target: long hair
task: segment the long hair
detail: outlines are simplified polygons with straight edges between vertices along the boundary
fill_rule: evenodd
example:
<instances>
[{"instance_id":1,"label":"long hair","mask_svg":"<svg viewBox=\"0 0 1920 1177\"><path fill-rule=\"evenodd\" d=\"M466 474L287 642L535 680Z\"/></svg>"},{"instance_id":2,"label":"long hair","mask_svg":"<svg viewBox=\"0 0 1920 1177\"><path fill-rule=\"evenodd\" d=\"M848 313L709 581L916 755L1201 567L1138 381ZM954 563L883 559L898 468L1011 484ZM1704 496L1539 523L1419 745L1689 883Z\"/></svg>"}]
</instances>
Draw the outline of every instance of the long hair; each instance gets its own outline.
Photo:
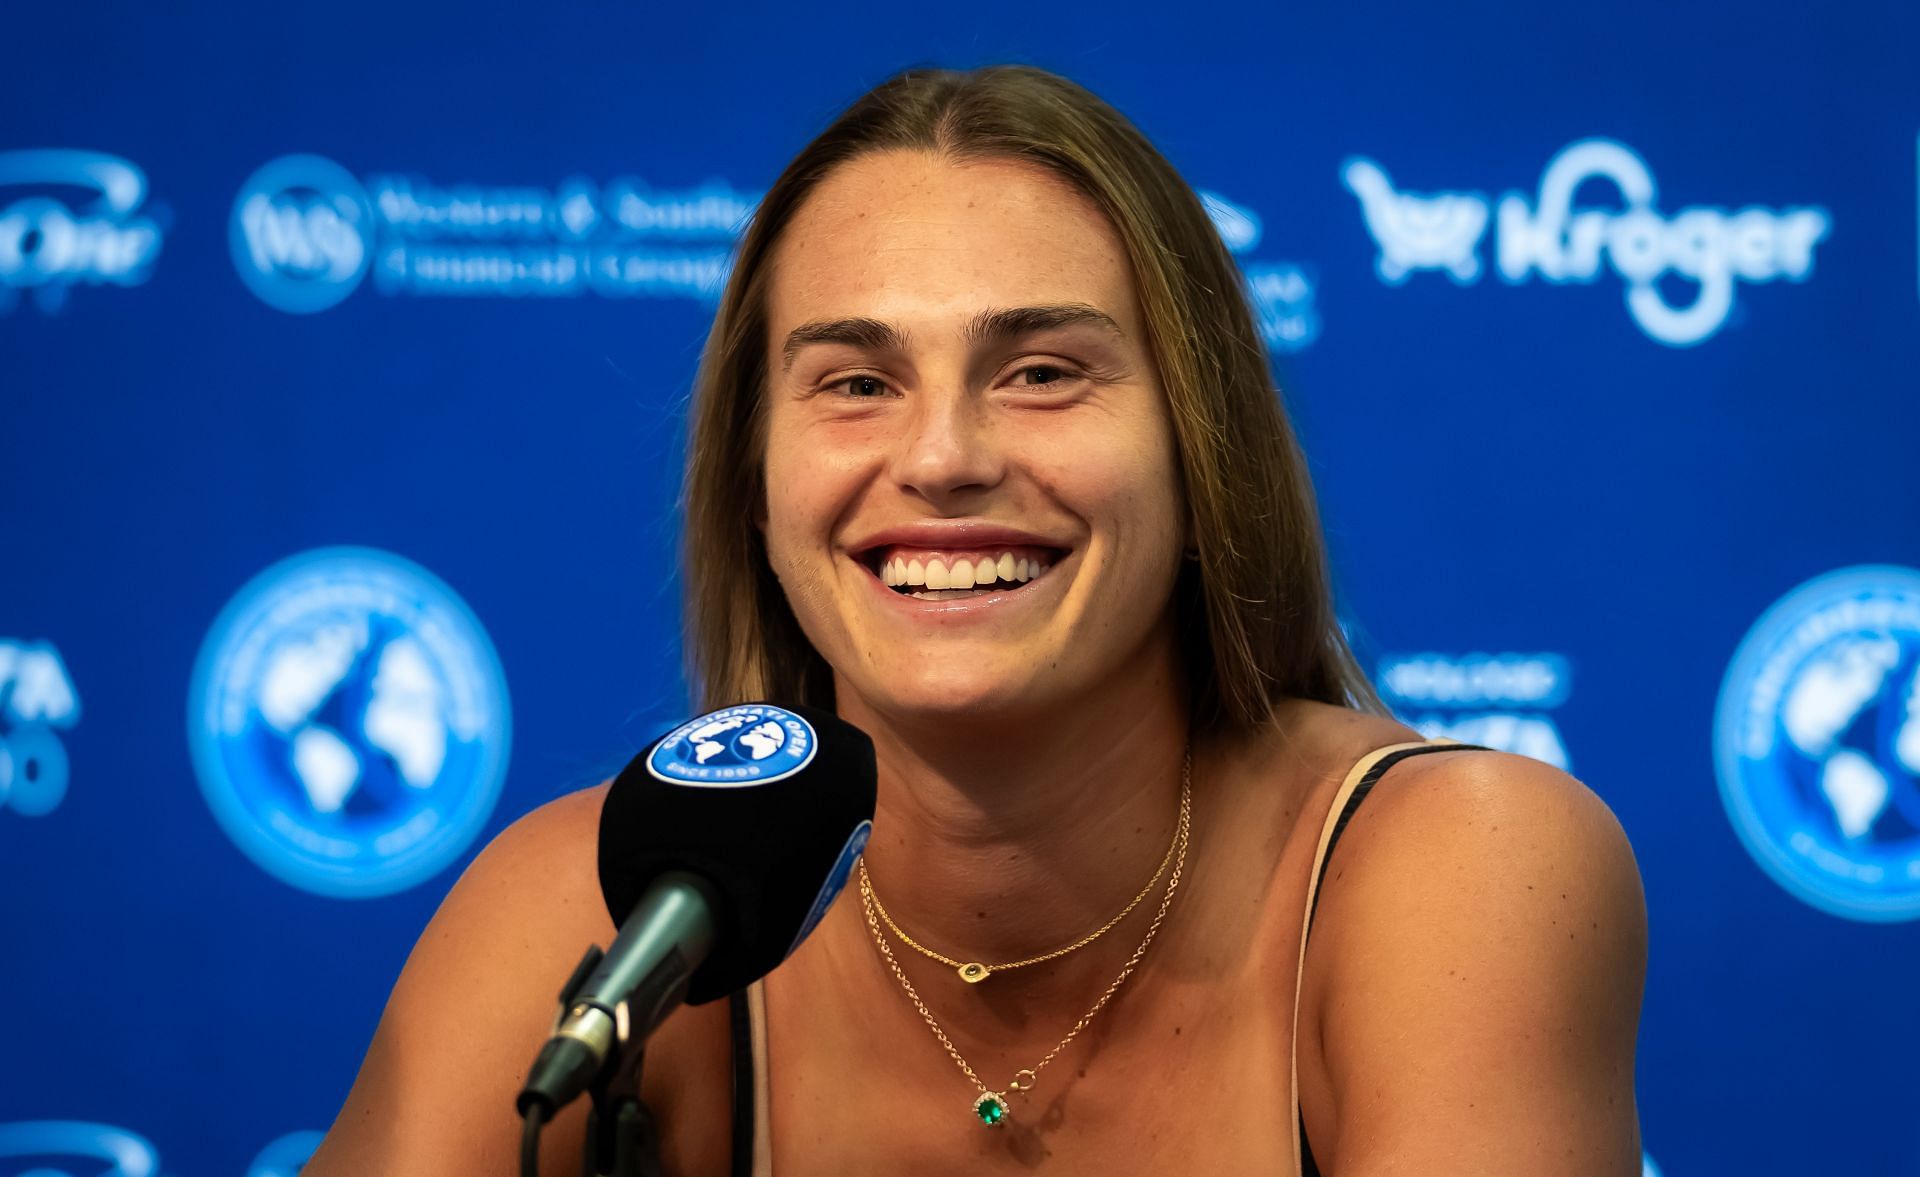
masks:
<instances>
[{"instance_id":1,"label":"long hair","mask_svg":"<svg viewBox=\"0 0 1920 1177\"><path fill-rule=\"evenodd\" d=\"M1005 65L966 71L910 69L893 76L857 100L791 162L768 191L740 242L696 379L685 495L685 646L690 684L705 707L767 697L832 707L832 671L805 637L770 567L756 518L763 517L769 261L781 230L824 176L840 164L872 152L910 148L952 159L1006 158L1038 165L1071 183L1103 209L1124 244L1161 382L1169 401L1197 554L1177 578L1173 605L1197 726L1251 727L1267 721L1276 702L1292 695L1389 715L1353 655L1335 615L1325 546L1306 464L1284 413L1237 267L1196 194L1142 134L1111 106L1070 80L1034 67Z\"/></svg>"}]
</instances>

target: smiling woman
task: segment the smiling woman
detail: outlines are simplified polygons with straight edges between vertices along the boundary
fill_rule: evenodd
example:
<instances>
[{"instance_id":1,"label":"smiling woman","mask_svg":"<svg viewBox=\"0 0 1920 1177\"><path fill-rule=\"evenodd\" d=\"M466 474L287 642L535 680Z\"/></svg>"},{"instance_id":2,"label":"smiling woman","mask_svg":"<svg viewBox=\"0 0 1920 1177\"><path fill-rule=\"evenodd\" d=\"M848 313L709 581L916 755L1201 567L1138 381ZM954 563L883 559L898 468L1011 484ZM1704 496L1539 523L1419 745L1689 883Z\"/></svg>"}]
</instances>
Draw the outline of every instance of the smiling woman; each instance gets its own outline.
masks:
<instances>
[{"instance_id":1,"label":"smiling woman","mask_svg":"<svg viewBox=\"0 0 1920 1177\"><path fill-rule=\"evenodd\" d=\"M1630 847L1604 803L1565 773L1520 757L1419 737L1382 708L1339 630L1313 496L1235 268L1197 196L1127 120L1081 87L1035 68L903 72L860 99L787 167L744 236L698 376L686 493L689 678L708 707L768 698L835 710L875 739L880 798L855 904L841 902L789 959L730 1003L681 1009L649 1041L643 1096L658 1119L663 1170L681 1174L1025 1172L1616 1175L1639 1172L1632 1064L1646 949L1645 908ZM456 1173L512 1152L511 1086L546 1031L548 998L581 944L609 934L590 859L601 788L566 797L518 821L473 864L410 958L347 1108L308 1173ZM570 1166L582 1139L577 1106L548 1129L546 1165ZM517 896L536 878L575 897L564 918ZM410 1132L375 1135L373 1107L412 1109Z\"/></svg>"}]
</instances>

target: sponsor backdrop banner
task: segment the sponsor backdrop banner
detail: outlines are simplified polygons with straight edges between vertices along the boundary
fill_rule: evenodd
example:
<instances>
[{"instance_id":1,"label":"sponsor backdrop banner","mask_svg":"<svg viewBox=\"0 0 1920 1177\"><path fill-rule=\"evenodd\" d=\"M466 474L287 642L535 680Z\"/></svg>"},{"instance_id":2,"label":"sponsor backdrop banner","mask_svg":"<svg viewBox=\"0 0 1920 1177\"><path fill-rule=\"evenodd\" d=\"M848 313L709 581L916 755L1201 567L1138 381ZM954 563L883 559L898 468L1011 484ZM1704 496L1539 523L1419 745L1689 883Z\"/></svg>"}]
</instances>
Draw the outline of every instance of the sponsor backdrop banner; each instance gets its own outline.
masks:
<instances>
[{"instance_id":1,"label":"sponsor backdrop banner","mask_svg":"<svg viewBox=\"0 0 1920 1177\"><path fill-rule=\"evenodd\" d=\"M338 1109L409 947L470 856L515 816L603 777L686 714L677 632L676 497L689 381L739 227L786 159L844 103L901 65L1031 61L1077 78L1134 118L1197 187L1241 266L1321 493L1346 625L1387 699L1411 724L1563 765L1607 799L1632 837L1646 881L1653 942L1637 1083L1649 1172L1691 1174L1918 1173L1920 899L1920 16L1910 4L1764 5L1708 13L1642 2L1595 8L1407 3L1347 10L1231 5L1181 14L983 4L955 11L763 12L612 3L391 5L342 0L324 5L15 5L0 90L0 540L0 1174L292 1174Z\"/></svg>"}]
</instances>

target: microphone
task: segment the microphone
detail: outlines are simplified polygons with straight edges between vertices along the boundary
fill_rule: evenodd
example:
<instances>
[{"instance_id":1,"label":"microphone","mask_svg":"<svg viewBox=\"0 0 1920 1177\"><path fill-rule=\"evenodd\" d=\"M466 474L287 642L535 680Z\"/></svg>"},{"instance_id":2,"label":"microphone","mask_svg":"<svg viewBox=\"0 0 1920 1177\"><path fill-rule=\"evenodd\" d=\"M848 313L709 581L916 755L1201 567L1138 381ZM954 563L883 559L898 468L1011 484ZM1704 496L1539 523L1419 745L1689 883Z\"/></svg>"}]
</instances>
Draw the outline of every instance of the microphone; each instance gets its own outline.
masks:
<instances>
[{"instance_id":1,"label":"microphone","mask_svg":"<svg viewBox=\"0 0 1920 1177\"><path fill-rule=\"evenodd\" d=\"M766 703L747 703L710 712L673 729L619 773L604 799L598 842L599 883L619 933L604 954L591 948L563 992L561 1013L515 1104L522 1116L537 1107L546 1120L619 1062L624 1049L645 1039L680 1003L701 1004L728 995L771 971L805 939L840 893L870 833L878 785L874 749L867 735L831 714Z\"/></svg>"}]
</instances>

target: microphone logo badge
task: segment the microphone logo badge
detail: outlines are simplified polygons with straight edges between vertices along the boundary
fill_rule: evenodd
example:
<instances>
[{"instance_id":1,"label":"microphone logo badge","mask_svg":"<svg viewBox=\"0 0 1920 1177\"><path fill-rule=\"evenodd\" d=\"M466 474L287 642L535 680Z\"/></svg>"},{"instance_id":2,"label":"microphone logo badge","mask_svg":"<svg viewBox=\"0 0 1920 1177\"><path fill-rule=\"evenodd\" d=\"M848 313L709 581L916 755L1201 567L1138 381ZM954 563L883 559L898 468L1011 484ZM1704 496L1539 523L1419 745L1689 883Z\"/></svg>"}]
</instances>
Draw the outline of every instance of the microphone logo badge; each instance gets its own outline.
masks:
<instances>
[{"instance_id":1,"label":"microphone logo badge","mask_svg":"<svg viewBox=\"0 0 1920 1177\"><path fill-rule=\"evenodd\" d=\"M1735 831L1763 871L1798 899L1832 915L1863 921L1888 922L1920 918L1920 570L1885 565L1844 568L1794 588L1764 613L1739 645L1724 679L1715 710L1714 748L1719 790Z\"/></svg>"},{"instance_id":2,"label":"microphone logo badge","mask_svg":"<svg viewBox=\"0 0 1920 1177\"><path fill-rule=\"evenodd\" d=\"M220 826L258 866L295 887L334 897L384 896L419 884L451 864L481 831L498 797L508 760L509 720L506 684L495 650L475 616L452 590L426 570L398 556L362 547L312 550L272 566L243 587L215 621L197 660L189 695L190 740L198 782Z\"/></svg>"},{"instance_id":3,"label":"microphone logo badge","mask_svg":"<svg viewBox=\"0 0 1920 1177\"><path fill-rule=\"evenodd\" d=\"M650 775L669 784L721 787L755 786L787 779L812 762L818 741L812 726L798 714L770 704L757 703L724 708L699 717L675 729L657 743L645 762Z\"/></svg>"}]
</instances>

